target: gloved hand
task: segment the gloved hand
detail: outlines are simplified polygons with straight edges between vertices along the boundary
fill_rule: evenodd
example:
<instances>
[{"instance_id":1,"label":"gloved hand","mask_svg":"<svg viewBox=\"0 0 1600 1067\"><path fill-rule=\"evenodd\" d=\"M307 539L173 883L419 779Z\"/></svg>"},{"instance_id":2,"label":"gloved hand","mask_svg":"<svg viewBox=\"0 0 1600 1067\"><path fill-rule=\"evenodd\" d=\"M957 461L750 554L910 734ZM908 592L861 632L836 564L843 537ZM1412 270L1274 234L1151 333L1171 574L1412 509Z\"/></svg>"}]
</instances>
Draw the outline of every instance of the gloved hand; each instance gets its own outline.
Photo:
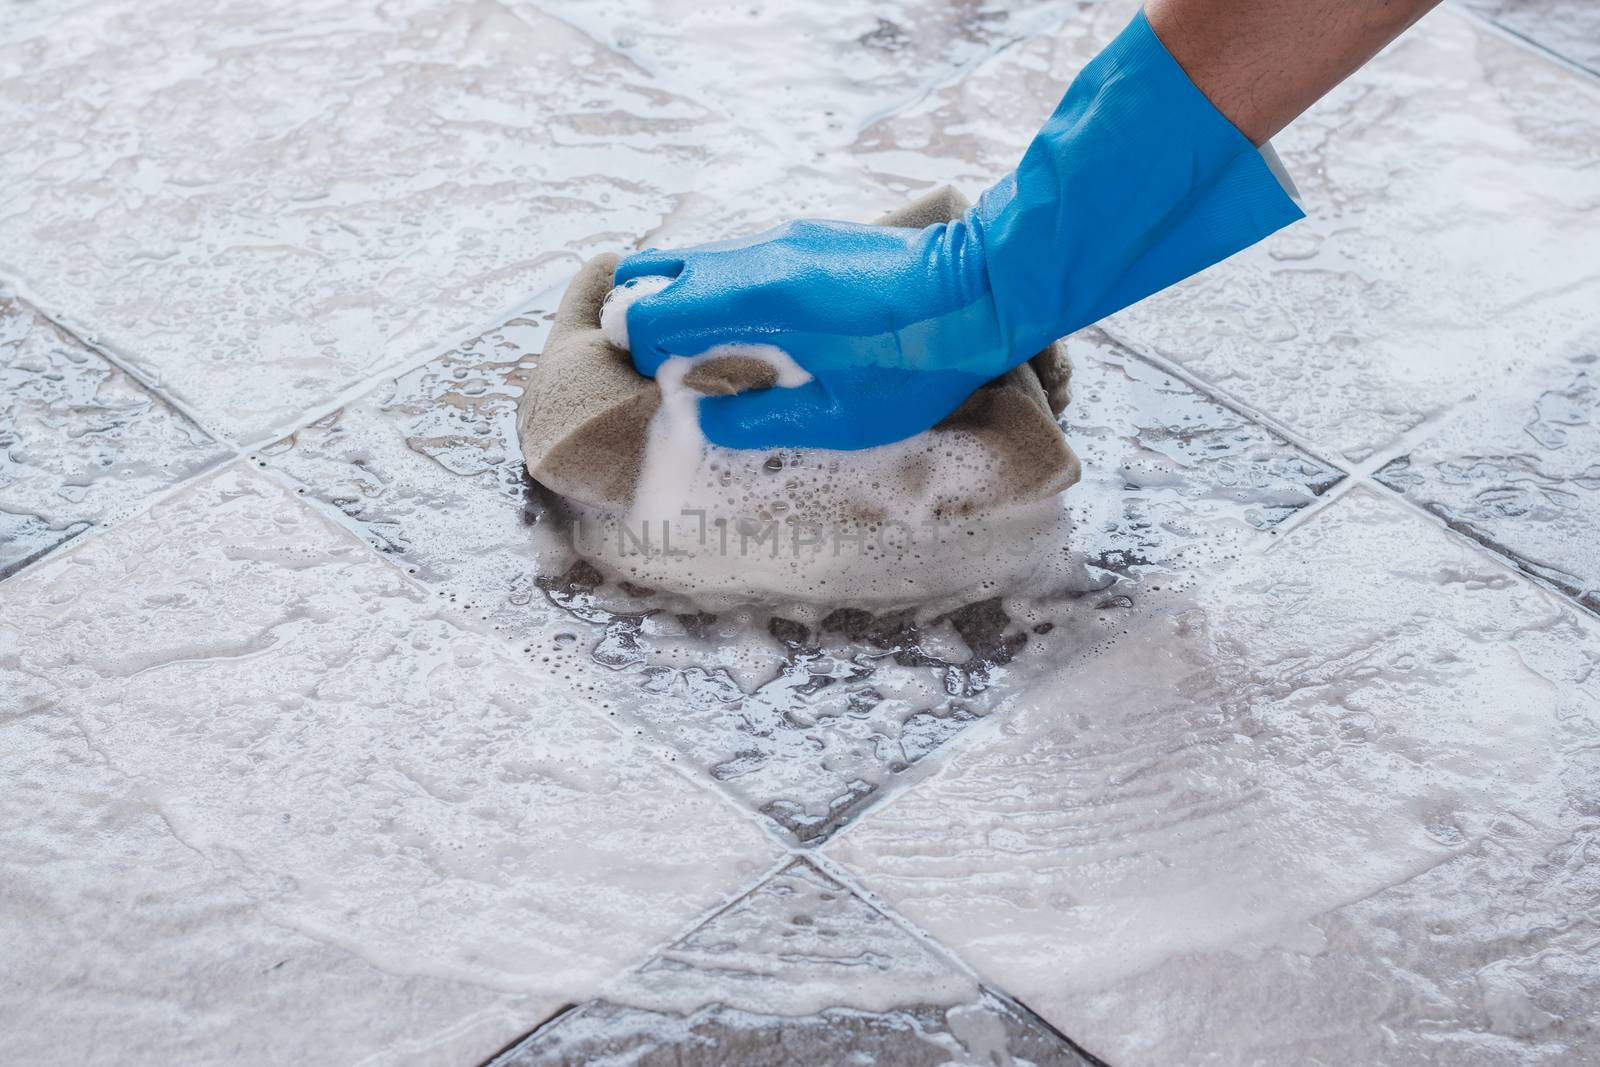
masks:
<instances>
[{"instance_id":1,"label":"gloved hand","mask_svg":"<svg viewBox=\"0 0 1600 1067\"><path fill-rule=\"evenodd\" d=\"M820 221L794 222L756 236L670 252L647 250L619 263L615 281L665 274L676 281L628 309L628 330L635 366L650 376L668 355L694 355L721 344L774 344L814 376L809 384L702 400L702 428L711 441L731 447L865 448L911 436L944 419L979 385L1015 366L1050 342L1229 256L1302 215L1252 144L1195 87L1140 15L1080 73L1013 173L992 187L961 220L914 230Z\"/></svg>"}]
</instances>

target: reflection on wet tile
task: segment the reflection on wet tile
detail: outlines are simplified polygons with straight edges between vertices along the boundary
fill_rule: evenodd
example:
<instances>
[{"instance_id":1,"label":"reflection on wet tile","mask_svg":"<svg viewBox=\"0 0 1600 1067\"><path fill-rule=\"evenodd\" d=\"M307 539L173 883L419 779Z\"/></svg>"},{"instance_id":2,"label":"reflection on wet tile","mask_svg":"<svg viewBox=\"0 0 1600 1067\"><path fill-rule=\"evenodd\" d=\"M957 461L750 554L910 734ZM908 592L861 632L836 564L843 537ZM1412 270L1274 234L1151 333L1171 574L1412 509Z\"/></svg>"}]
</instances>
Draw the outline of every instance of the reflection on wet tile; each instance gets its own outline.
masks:
<instances>
[{"instance_id":1,"label":"reflection on wet tile","mask_svg":"<svg viewBox=\"0 0 1600 1067\"><path fill-rule=\"evenodd\" d=\"M840 157L839 167L858 169L883 186L916 188L949 183L972 197L1015 167L1028 143L1060 99L1073 77L1126 23L1139 6L1126 0L1112 0L1104 3L1080 4L1071 16L1019 42L974 67L957 80L938 87L910 105L870 122Z\"/></svg>"},{"instance_id":2,"label":"reflection on wet tile","mask_svg":"<svg viewBox=\"0 0 1600 1067\"><path fill-rule=\"evenodd\" d=\"M1428 418L1559 355L1552 346L1592 319L1600 265L1592 250L1600 240L1600 94L1592 83L1452 11L1440 10L1275 139L1302 192L1310 218L1198 277L1107 321L1106 331L1138 350L1162 355L1296 431L1319 448L1360 460ZM970 195L1008 171L1071 77L1122 24L1130 5L1105 5L1003 53L913 107L869 126L849 152L850 160L881 185L951 182Z\"/></svg>"},{"instance_id":3,"label":"reflection on wet tile","mask_svg":"<svg viewBox=\"0 0 1600 1067\"><path fill-rule=\"evenodd\" d=\"M968 744L937 774L870 813L826 848L861 871L866 885L1067 1033L1111 1062L1586 1062L1600 1052L1600 1038L1585 1007L1600 989L1600 975L1578 961L1600 932L1586 913L1594 888L1580 858L1592 850L1597 796L1592 748L1600 730L1600 643L1592 620L1392 500L1356 489L1269 551L1196 588L1183 607L1153 619L1055 680L1043 696Z\"/></svg>"},{"instance_id":4,"label":"reflection on wet tile","mask_svg":"<svg viewBox=\"0 0 1600 1067\"><path fill-rule=\"evenodd\" d=\"M290 1067L311 1063L354 1063L380 1049L387 1063L471 1062L524 1028L529 1013L547 1009L547 999L421 973L399 974L327 940L283 925L249 886L175 835L148 780L121 770L69 714L0 699L0 934L0 1062L17 1065L246 1063ZM0 684L7 699L15 693L0 649Z\"/></svg>"},{"instance_id":5,"label":"reflection on wet tile","mask_svg":"<svg viewBox=\"0 0 1600 1067\"><path fill-rule=\"evenodd\" d=\"M226 449L106 361L60 331L25 304L0 294L0 578L97 523L106 521L228 454Z\"/></svg>"},{"instance_id":6,"label":"reflection on wet tile","mask_svg":"<svg viewBox=\"0 0 1600 1067\"><path fill-rule=\"evenodd\" d=\"M1237 555L1258 531L1269 530L1339 482L1344 473L1139 357L1093 327L1067 341L1074 363L1074 399L1063 419L1068 436L1084 465L1084 482L1066 496L1077 526L1080 547L1092 553L1093 565L1110 578L1165 578L1168 586L1182 588ZM1113 592L1135 594L1139 583Z\"/></svg>"},{"instance_id":7,"label":"reflection on wet tile","mask_svg":"<svg viewBox=\"0 0 1600 1067\"><path fill-rule=\"evenodd\" d=\"M154 982L181 989L213 979L185 955L183 914L215 906L250 944L270 925L355 957L384 974L475 986L492 1018L469 1030L416 1034L416 1057L468 1063L511 1040L503 993L517 993L521 1024L591 990L774 863L777 850L759 826L668 766L670 755L628 737L559 680L537 672L262 474L234 466L0 586L0 692L20 697L22 716L54 731L79 731L95 762L116 772L119 790L46 794L29 818L114 826L119 819L160 820L168 836L205 860L219 899L162 897L164 873L133 864L117 874L118 899L146 902L108 917L102 944L117 951L92 953L73 939L71 884L55 877L47 854L22 866L6 886L20 901L5 930L44 950L8 967L24 987L43 990L34 1013L50 1022L57 1057L96 1031L72 1025L78 1004L99 998L132 1000ZM230 1041L265 1040L285 1025L243 988L232 999ZM398 978L364 994L389 1031L411 1027L413 983ZM295 1023L303 1033L326 1033L349 1007L332 999ZM182 1029L142 1035L173 1060ZM92 838L72 844L99 864L116 862ZM56 956L80 962L62 976Z\"/></svg>"},{"instance_id":8,"label":"reflection on wet tile","mask_svg":"<svg viewBox=\"0 0 1600 1067\"><path fill-rule=\"evenodd\" d=\"M922 0L848 0L828 3L761 0L647 0L590 0L582 5L535 1L555 14L585 28L600 44L627 56L668 86L754 127L780 131L791 157L850 142L863 123L913 101L931 88L1011 41L1058 26L1072 5L1056 0L926 2Z\"/></svg>"},{"instance_id":9,"label":"reflection on wet tile","mask_svg":"<svg viewBox=\"0 0 1600 1067\"><path fill-rule=\"evenodd\" d=\"M0 44L1 244L9 272L41 306L149 374L222 433L253 440L389 365L457 337L565 275L591 252L626 244L657 223L685 191L713 186L732 166L722 155L767 156L701 105L671 94L636 66L563 23L527 7L421 0L376 4L318 0L288 9L245 3L109 1L31 21Z\"/></svg>"},{"instance_id":10,"label":"reflection on wet tile","mask_svg":"<svg viewBox=\"0 0 1600 1067\"><path fill-rule=\"evenodd\" d=\"M1468 9L1512 33L1600 75L1600 7L1589 0L1458 0Z\"/></svg>"},{"instance_id":11,"label":"reflection on wet tile","mask_svg":"<svg viewBox=\"0 0 1600 1067\"><path fill-rule=\"evenodd\" d=\"M1600 554L1596 548L1595 530L1600 529L1600 350L1591 345L1566 365L1545 369L1531 379L1457 412L1442 431L1378 471L1376 477L1443 518L1450 526L1510 557L1518 565L1600 612Z\"/></svg>"},{"instance_id":12,"label":"reflection on wet tile","mask_svg":"<svg viewBox=\"0 0 1600 1067\"><path fill-rule=\"evenodd\" d=\"M602 996L556 1018L493 1062L493 1067L611 1063L639 1065L798 1063L812 1064L877 1063L906 1067L952 1065L1085 1065L1090 1061L1025 1008L987 990L829 876L798 860L640 967L606 984Z\"/></svg>"},{"instance_id":13,"label":"reflection on wet tile","mask_svg":"<svg viewBox=\"0 0 1600 1067\"><path fill-rule=\"evenodd\" d=\"M620 581L579 558L549 501L525 480L515 439L514 398L543 333L544 312L532 308L508 326L427 365L376 394L260 452L262 460L301 482L307 495L337 507L364 537L425 583L511 638L538 669L563 675L595 698L626 709L745 802L806 841L825 836L871 801L884 784L1019 691L1050 662L1113 634L1154 588L1169 591L1212 571L1337 480L1338 473L1095 334L1073 341L1077 395L1066 430L1086 460L1085 483L1066 497L1077 524L1082 564L1043 598L980 598L971 603L877 613L812 605L756 603L716 609Z\"/></svg>"}]
</instances>

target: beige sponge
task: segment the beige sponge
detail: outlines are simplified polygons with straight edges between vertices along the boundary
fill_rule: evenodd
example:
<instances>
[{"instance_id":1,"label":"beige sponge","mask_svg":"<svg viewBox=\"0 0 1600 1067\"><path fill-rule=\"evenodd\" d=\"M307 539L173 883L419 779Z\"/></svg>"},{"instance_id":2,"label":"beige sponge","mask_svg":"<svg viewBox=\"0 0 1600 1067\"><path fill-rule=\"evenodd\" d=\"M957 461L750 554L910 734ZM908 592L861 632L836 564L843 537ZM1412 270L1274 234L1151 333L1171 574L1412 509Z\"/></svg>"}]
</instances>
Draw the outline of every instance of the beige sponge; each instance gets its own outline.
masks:
<instances>
[{"instance_id":1,"label":"beige sponge","mask_svg":"<svg viewBox=\"0 0 1600 1067\"><path fill-rule=\"evenodd\" d=\"M586 262L563 296L548 340L519 404L518 423L523 455L534 479L565 497L601 510L625 514L631 507L653 417L661 401L655 382L636 373L628 353L610 344L599 327L601 308L610 289L618 257L607 253ZM980 448L986 455L982 468L996 473L981 484L927 487L938 495L940 512L968 514L1052 496L1078 481L1079 465L1054 418L1069 402L1071 367L1062 345L1053 344L1026 363L978 389L959 409L924 435L929 452ZM758 360L734 356L696 366L684 381L707 394L724 394L773 385L774 369ZM960 194L946 186L878 220L883 225L919 227L956 218L969 206ZM752 461L760 462L765 453L753 452ZM889 513L863 515L875 521ZM906 470L914 478L915 463Z\"/></svg>"}]
</instances>

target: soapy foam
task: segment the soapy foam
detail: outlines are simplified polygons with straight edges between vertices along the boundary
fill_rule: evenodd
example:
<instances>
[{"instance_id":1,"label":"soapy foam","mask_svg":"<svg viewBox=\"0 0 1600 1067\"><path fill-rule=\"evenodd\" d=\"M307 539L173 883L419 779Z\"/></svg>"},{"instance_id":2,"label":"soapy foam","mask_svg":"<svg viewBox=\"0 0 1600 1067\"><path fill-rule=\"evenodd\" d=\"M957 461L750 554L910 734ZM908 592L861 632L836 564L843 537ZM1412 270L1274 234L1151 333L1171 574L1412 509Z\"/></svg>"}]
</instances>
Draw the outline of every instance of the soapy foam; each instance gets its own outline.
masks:
<instances>
[{"instance_id":1,"label":"soapy foam","mask_svg":"<svg viewBox=\"0 0 1600 1067\"><path fill-rule=\"evenodd\" d=\"M571 504L578 550L609 565L636 582L704 595L766 593L793 598L872 603L921 601L975 588L1000 593L1059 556L1070 524L1058 499L978 512L962 507L963 486L999 480L1002 460L974 434L956 431L850 452L821 449L741 450L723 448L706 440L699 424L699 394L685 379L699 365L731 356L757 360L775 369L778 389L804 385L812 377L782 350L770 345L728 345L693 356L671 356L656 372L662 401L650 425L643 464L631 507L625 516ZM636 301L667 286L672 279L658 276L635 279L612 290L601 309L601 327L612 344L627 346L626 311Z\"/></svg>"},{"instance_id":2,"label":"soapy foam","mask_svg":"<svg viewBox=\"0 0 1600 1067\"><path fill-rule=\"evenodd\" d=\"M700 428L699 403L702 394L685 383L686 376L698 365L729 357L757 360L773 368L777 376L776 388L793 388L811 381L811 375L775 346L766 345L722 345L696 356L673 356L662 363L655 375L662 401L650 424L645 454L629 518L636 522L677 517L693 496L695 476L704 464L704 455L711 447Z\"/></svg>"},{"instance_id":3,"label":"soapy foam","mask_svg":"<svg viewBox=\"0 0 1600 1067\"><path fill-rule=\"evenodd\" d=\"M657 275L633 279L613 289L607 296L602 306L600 318L600 328L608 341L621 350L631 351L628 332L627 311L634 303L667 287L675 279Z\"/></svg>"}]
</instances>

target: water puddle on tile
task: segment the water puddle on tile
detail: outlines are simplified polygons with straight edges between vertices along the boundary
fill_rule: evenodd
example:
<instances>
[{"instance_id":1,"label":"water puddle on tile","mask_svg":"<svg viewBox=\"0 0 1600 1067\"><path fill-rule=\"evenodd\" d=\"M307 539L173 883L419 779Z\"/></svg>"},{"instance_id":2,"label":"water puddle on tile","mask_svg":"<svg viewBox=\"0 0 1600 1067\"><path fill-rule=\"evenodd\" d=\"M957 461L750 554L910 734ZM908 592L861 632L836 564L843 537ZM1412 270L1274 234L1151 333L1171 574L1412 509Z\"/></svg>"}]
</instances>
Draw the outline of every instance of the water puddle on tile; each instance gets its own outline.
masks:
<instances>
[{"instance_id":1,"label":"water puddle on tile","mask_svg":"<svg viewBox=\"0 0 1600 1067\"><path fill-rule=\"evenodd\" d=\"M1065 419L1066 432L1085 462L1085 480L1061 498L1072 537L1046 546L1021 588L996 585L926 603L810 603L724 594L714 599L679 595L582 556L560 509L524 472L516 441L514 404L549 323L544 309L535 309L261 452L260 463L292 476L304 494L336 509L353 529L441 598L512 640L522 655L668 743L730 792L804 841L821 840L863 808L885 784L1028 688L1031 679L1121 632L1138 611L1220 568L1338 480L1338 472L1095 333L1073 339L1077 396Z\"/></svg>"},{"instance_id":2,"label":"water puddle on tile","mask_svg":"<svg viewBox=\"0 0 1600 1067\"><path fill-rule=\"evenodd\" d=\"M226 457L226 449L115 366L59 328L27 304L0 291L0 579L97 525L124 515L150 496Z\"/></svg>"}]
</instances>

